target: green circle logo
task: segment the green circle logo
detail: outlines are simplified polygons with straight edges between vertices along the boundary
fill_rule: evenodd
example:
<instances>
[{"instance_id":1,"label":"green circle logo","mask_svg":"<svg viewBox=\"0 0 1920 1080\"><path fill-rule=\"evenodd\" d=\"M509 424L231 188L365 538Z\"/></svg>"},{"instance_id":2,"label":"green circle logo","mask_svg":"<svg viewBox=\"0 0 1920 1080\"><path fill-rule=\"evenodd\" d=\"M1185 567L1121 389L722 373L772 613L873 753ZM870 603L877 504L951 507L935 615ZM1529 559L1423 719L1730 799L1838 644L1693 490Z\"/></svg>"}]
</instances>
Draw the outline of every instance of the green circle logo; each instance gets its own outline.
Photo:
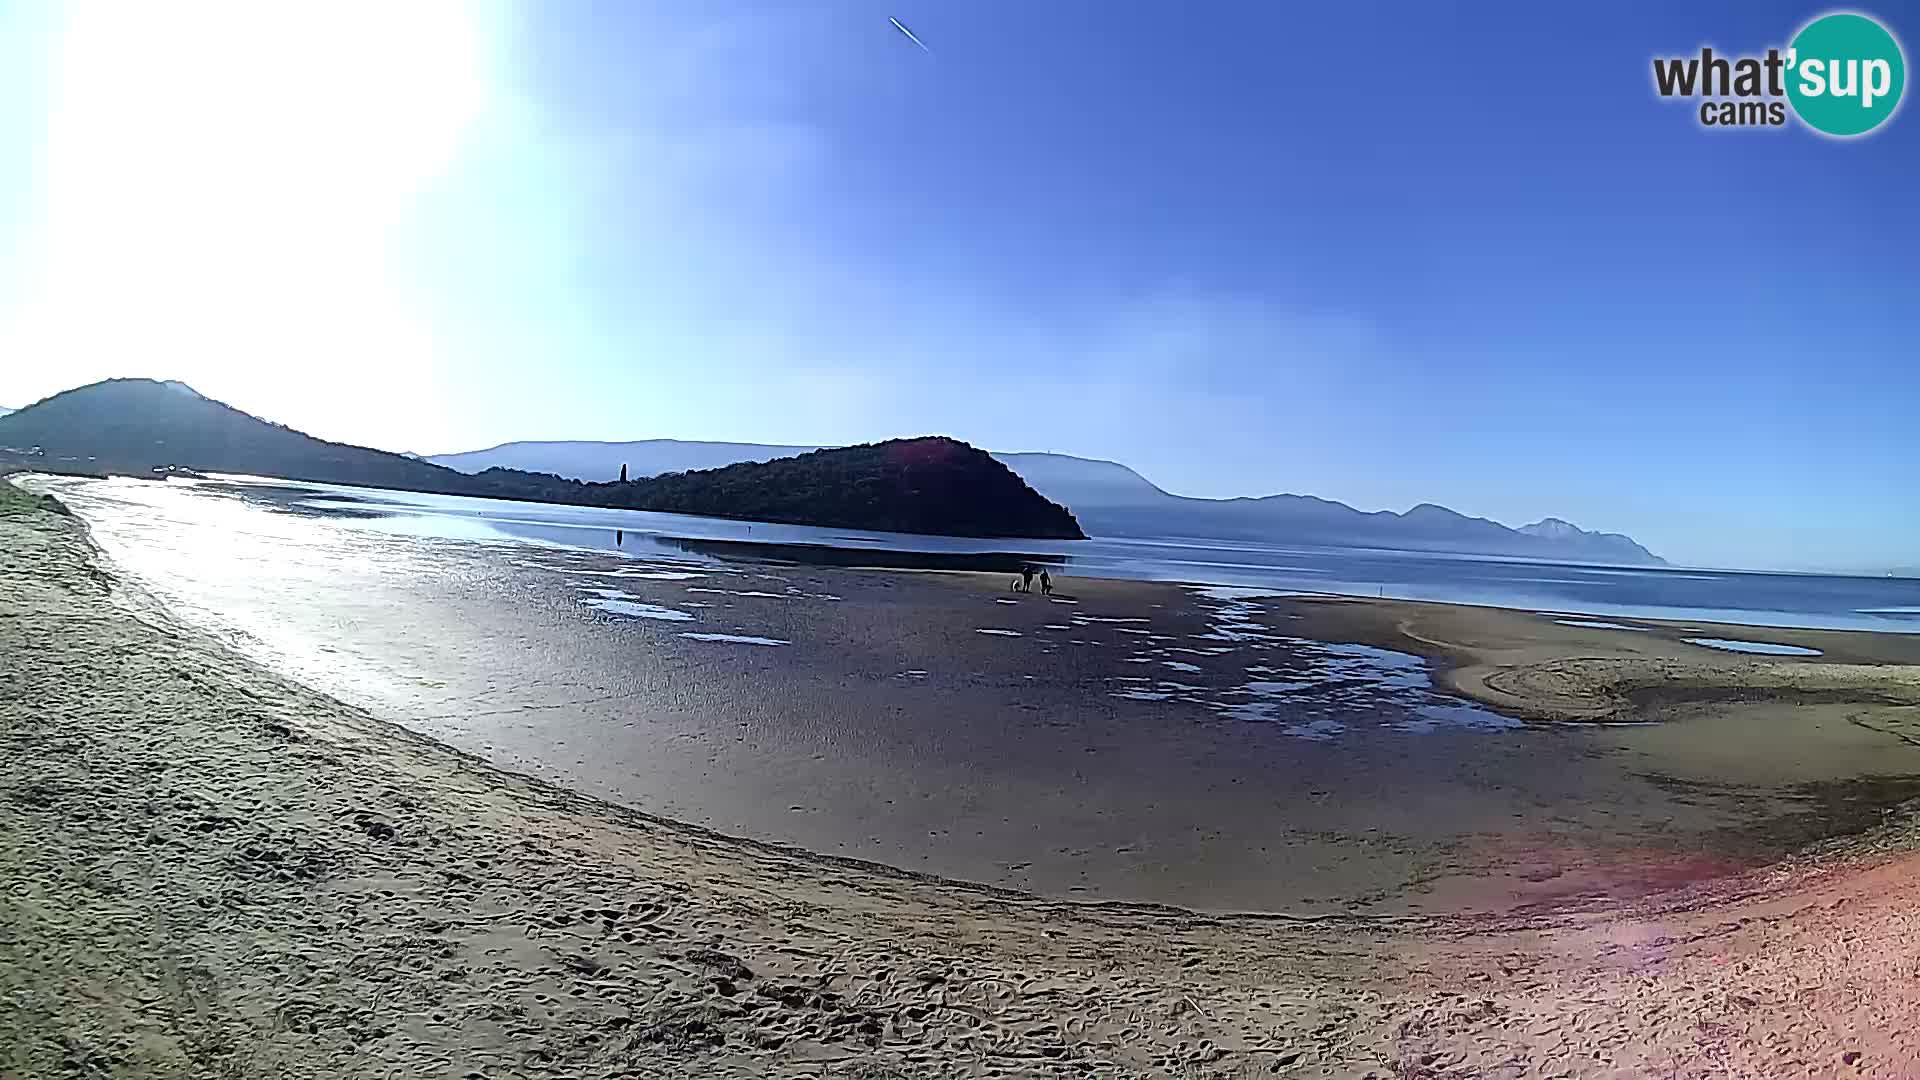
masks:
<instances>
[{"instance_id":1,"label":"green circle logo","mask_svg":"<svg viewBox=\"0 0 1920 1080\"><path fill-rule=\"evenodd\" d=\"M1891 117L1901 100L1905 79L1905 57L1895 37L1874 19L1854 13L1833 13L1814 20L1796 34L1789 48L1787 95L1795 112L1809 127L1831 136L1852 137L1871 131Z\"/></svg>"}]
</instances>

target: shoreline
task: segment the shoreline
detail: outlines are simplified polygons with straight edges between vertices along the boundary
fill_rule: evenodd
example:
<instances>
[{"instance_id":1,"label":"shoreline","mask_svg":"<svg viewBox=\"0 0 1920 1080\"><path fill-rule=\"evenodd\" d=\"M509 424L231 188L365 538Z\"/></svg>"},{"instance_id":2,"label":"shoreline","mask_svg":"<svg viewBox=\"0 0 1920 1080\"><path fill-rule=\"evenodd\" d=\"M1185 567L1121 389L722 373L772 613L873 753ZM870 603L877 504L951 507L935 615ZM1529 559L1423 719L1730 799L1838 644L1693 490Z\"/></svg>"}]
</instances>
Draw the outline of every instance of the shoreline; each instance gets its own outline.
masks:
<instances>
[{"instance_id":1,"label":"shoreline","mask_svg":"<svg viewBox=\"0 0 1920 1080\"><path fill-rule=\"evenodd\" d=\"M1914 1035L1873 1017L1915 1007L1912 824L1785 865L1607 911L1496 918L1215 916L1155 907L1041 899L772 848L656 819L479 762L265 671L194 632L162 630L113 607L78 520L36 512L2 516L0 667L0 823L23 842L0 854L13 886L0 901L0 1025L16 1034L0 1065L38 1076L105 1068L136 1076L461 1074L812 1077L1056 1076L1267 1075L1338 1077L1533 1075L1574 1053L1619 1077L1717 1063L1841 1076L1913 1060ZM1686 1003L1684 1023L1661 1019L1660 1003ZM1623 971L1617 941L1640 941Z\"/></svg>"},{"instance_id":2,"label":"shoreline","mask_svg":"<svg viewBox=\"0 0 1920 1080\"><path fill-rule=\"evenodd\" d=\"M701 537L689 533L660 535L710 558L765 565L822 566L901 573L1006 575L1023 563L1047 563L1077 579L1195 588L1251 590L1265 595L1458 607L1658 625L1696 624L1780 634L1809 633L1863 634L1920 638L1920 626L1826 627L1781 623L1634 614L1635 604L1560 609L1469 600L1374 595L1371 591L1338 592L1301 587L1246 585L1168 577L1101 576L1056 562L1072 553L1018 550L1024 538L890 534L908 539L947 540L973 544L1006 541L999 549L974 551L907 550L840 546L816 540L767 541L741 537ZM1878 582L1882 578L1871 575L1570 561L1464 552L1306 546L1300 551L1375 554L1393 557L1438 559L1468 565L1482 562L1612 572L1778 576ZM323 482L218 473L185 476L196 481L263 490L283 485L331 491L352 502L365 502L364 494L431 495L406 489L362 488ZM94 471L49 472L0 463L0 477L15 474L48 478L127 479L164 485L170 477ZM819 532L835 532L832 528L663 512L634 511L690 521L805 528ZM605 554L616 549L600 544L533 539L515 532L513 539L581 554ZM1093 536L1087 542L1125 544L1162 539L1121 536ZM624 513L621 508L534 501L529 507L555 506ZM381 507L389 512L420 511L421 506L403 501ZM483 503L521 501L485 495L447 497L475 499ZM619 531L616 521L597 528L601 532ZM968 560L993 564L968 567ZM1852 614L1874 614L1864 608Z\"/></svg>"}]
</instances>

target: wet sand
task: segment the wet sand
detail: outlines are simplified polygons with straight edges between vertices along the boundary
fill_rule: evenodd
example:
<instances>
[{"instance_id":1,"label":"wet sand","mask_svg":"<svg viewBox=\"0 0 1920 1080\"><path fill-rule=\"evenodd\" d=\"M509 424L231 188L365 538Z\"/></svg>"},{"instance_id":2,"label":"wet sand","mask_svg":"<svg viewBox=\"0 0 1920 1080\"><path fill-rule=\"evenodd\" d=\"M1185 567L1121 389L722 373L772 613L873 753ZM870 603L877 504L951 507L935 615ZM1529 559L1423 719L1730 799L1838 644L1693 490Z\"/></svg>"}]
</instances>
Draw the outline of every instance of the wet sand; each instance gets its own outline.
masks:
<instances>
[{"instance_id":1,"label":"wet sand","mask_svg":"<svg viewBox=\"0 0 1920 1080\"><path fill-rule=\"evenodd\" d=\"M1218 917L1128 905L1059 903L719 836L497 770L266 671L199 630L140 621L71 518L0 512L0 836L0 1074L12 1076L341 1076L1138 1077L1911 1076L1919 1059L1913 911L1920 900L1913 817L1893 813L1876 829L1754 872L1697 883L1589 914L1561 910L1492 918L1382 916Z\"/></svg>"},{"instance_id":2,"label":"wet sand","mask_svg":"<svg viewBox=\"0 0 1920 1080\"><path fill-rule=\"evenodd\" d=\"M1919 695L1908 669L1854 663L1917 658L1920 638L1676 626L1619 632L1562 625L1555 616L1457 606L1259 596L1166 584L1065 580L1060 598L1012 594L1001 576L861 570L738 560L686 562L371 533L235 503L173 529L149 507L131 515L93 509L72 492L116 569L190 623L309 685L497 764L646 812L744 837L1052 897L1166 903L1199 910L1311 914L1504 912L1611 903L1762 863L1813 839L1866 826L1920 774L1920 748L1907 741ZM1825 650L1818 662L1726 654L1683 643L1682 636L1802 640Z\"/></svg>"}]
</instances>

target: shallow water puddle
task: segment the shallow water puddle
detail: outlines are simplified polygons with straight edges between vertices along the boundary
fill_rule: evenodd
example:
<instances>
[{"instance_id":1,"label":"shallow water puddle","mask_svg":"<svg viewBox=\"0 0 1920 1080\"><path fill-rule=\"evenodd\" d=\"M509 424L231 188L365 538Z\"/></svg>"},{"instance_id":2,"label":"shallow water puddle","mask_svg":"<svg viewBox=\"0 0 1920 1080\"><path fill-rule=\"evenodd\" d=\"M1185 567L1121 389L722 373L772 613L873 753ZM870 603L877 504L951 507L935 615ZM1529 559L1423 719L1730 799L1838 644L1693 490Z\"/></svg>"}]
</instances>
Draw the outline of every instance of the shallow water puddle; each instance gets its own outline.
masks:
<instances>
[{"instance_id":1,"label":"shallow water puddle","mask_svg":"<svg viewBox=\"0 0 1920 1080\"><path fill-rule=\"evenodd\" d=\"M1227 601L1239 601L1260 598L1291 598L1324 595L1301 591L1237 586L1206 586L1193 589L1196 595L1209 599ZM1305 572L1308 568L1285 568Z\"/></svg>"},{"instance_id":2,"label":"shallow water puddle","mask_svg":"<svg viewBox=\"0 0 1920 1080\"><path fill-rule=\"evenodd\" d=\"M621 590L599 589L594 591L597 597L580 600L582 604L602 611L632 617L668 621L691 621L696 617L690 613L643 602Z\"/></svg>"},{"instance_id":3,"label":"shallow water puddle","mask_svg":"<svg viewBox=\"0 0 1920 1080\"><path fill-rule=\"evenodd\" d=\"M1723 651L1754 654L1796 656L1823 656L1822 650L1798 646L1773 643L1714 638L1691 638L1683 638L1687 643Z\"/></svg>"},{"instance_id":4,"label":"shallow water puddle","mask_svg":"<svg viewBox=\"0 0 1920 1080\"><path fill-rule=\"evenodd\" d=\"M696 571L685 564L653 562L637 562L633 565L607 569L584 569L537 560L509 559L511 565L575 577L615 578L670 581L698 579L716 574L727 574L739 572L728 568L702 567Z\"/></svg>"},{"instance_id":5,"label":"shallow water puddle","mask_svg":"<svg viewBox=\"0 0 1920 1080\"><path fill-rule=\"evenodd\" d=\"M782 646L791 644L790 641L757 636L716 633L692 632L682 632L678 636L688 639L702 641L747 644L765 646Z\"/></svg>"},{"instance_id":6,"label":"shallow water puddle","mask_svg":"<svg viewBox=\"0 0 1920 1080\"><path fill-rule=\"evenodd\" d=\"M648 569L628 569L624 568L608 571L558 570L558 572L578 577L593 577L669 581L695 580L709 576L705 573L676 570Z\"/></svg>"}]
</instances>

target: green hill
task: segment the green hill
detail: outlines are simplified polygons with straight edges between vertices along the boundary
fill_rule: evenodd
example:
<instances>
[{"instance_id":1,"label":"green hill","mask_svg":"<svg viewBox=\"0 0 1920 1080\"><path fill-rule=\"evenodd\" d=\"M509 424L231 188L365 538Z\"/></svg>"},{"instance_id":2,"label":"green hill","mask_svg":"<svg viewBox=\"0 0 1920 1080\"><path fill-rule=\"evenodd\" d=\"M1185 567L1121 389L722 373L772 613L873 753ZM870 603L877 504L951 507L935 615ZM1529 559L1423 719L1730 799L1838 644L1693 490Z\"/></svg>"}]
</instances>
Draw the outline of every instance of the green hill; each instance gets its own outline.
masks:
<instances>
[{"instance_id":1,"label":"green hill","mask_svg":"<svg viewBox=\"0 0 1920 1080\"><path fill-rule=\"evenodd\" d=\"M602 505L797 524L827 524L864 529L944 535L1080 539L1085 537L1069 510L1038 495L1017 475L986 452L949 437L924 437L812 452L760 463L741 463L718 469L675 473L624 483L588 485Z\"/></svg>"},{"instance_id":2,"label":"green hill","mask_svg":"<svg viewBox=\"0 0 1920 1080\"><path fill-rule=\"evenodd\" d=\"M962 536L1078 539L1084 536L1070 511L1041 497L992 456L956 440L932 437L821 451L794 458L622 482L587 484L553 475L494 468L473 476L401 454L321 440L204 397L181 383L121 378L72 389L0 418L0 452L19 462L52 471L120 472L140 475L164 466L400 490L663 511L794 524Z\"/></svg>"}]
</instances>

